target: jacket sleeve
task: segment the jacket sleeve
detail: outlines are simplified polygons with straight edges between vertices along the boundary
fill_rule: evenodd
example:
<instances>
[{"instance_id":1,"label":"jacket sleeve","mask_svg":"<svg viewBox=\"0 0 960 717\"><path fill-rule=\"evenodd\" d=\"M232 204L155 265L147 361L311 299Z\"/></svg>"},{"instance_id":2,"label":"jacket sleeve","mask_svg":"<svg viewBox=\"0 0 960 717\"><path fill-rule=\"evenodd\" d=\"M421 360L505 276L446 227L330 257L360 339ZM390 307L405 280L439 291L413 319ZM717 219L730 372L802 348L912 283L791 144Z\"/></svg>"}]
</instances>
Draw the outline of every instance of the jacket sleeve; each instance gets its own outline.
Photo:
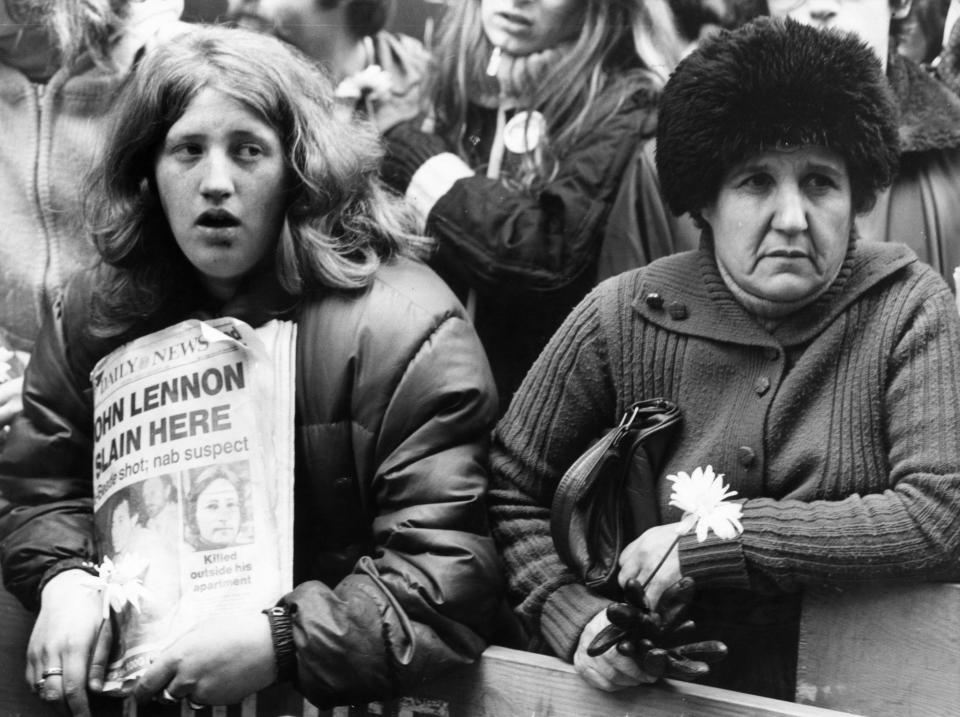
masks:
<instances>
[{"instance_id":1,"label":"jacket sleeve","mask_svg":"<svg viewBox=\"0 0 960 717\"><path fill-rule=\"evenodd\" d=\"M748 499L743 504L743 534L736 540L722 541L712 537L700 544L689 534L680 541L681 572L705 586L739 585L765 589L794 590L805 584L875 580L960 580L960 388L960 323L950 291L929 268L922 271L926 281L911 279L896 313L888 318L893 346L887 359L886 398L872 418L883 422L888 448L888 475L881 476L852 474L832 479L850 486L851 495L843 499L806 502L765 498ZM866 489L869 484L887 486L884 490ZM837 465L850 468L849 462L837 461Z\"/></svg>"},{"instance_id":2,"label":"jacket sleeve","mask_svg":"<svg viewBox=\"0 0 960 717\"><path fill-rule=\"evenodd\" d=\"M591 442L616 422L616 401L605 360L606 349L597 316L600 288L587 296L565 321L534 364L497 427L491 454L491 481L490 502L493 533L506 564L510 602L530 633L543 640L555 654L570 661L585 624L610 602L586 588L558 556L551 535L551 509L554 493L566 470Z\"/></svg>"},{"instance_id":3,"label":"jacket sleeve","mask_svg":"<svg viewBox=\"0 0 960 717\"><path fill-rule=\"evenodd\" d=\"M627 98L611 113L609 101L602 103L609 109L605 118L594 117L595 124L561 160L555 176L537 191L523 190L466 170L432 205L427 216L427 232L439 239L435 264L441 272L477 289L479 295L557 290L563 288L595 266L603 227L616 195L620 180L641 136L653 131L654 121L648 91L641 91ZM407 193L422 196L425 190L412 184Z\"/></svg>"},{"instance_id":4,"label":"jacket sleeve","mask_svg":"<svg viewBox=\"0 0 960 717\"><path fill-rule=\"evenodd\" d=\"M496 392L478 340L470 324L458 313L443 316L411 344L406 319L388 309L364 336L378 348L370 353L389 366L381 379L358 381L350 401L355 426L354 453L369 445L371 495L373 503L373 551L360 559L352 572L332 588L316 579L301 584L280 602L290 609L297 655L297 685L305 696L320 707L397 695L451 667L473 661L487 644L484 640L502 593L502 569L489 533L486 511L486 450L497 407ZM356 372L373 371L368 358L357 360ZM369 459L358 455L358 464Z\"/></svg>"},{"instance_id":5,"label":"jacket sleeve","mask_svg":"<svg viewBox=\"0 0 960 717\"><path fill-rule=\"evenodd\" d=\"M36 609L39 604L39 589L45 574L80 560L94 560L96 556L93 535L91 467L91 438L92 408L88 374L73 362L77 357L67 336L78 316L68 308L86 305L68 296L56 300L52 316L40 333L24 381L24 410L14 423L0 459L0 557L5 585L27 608ZM83 293L82 282L74 282L68 292Z\"/></svg>"}]
</instances>

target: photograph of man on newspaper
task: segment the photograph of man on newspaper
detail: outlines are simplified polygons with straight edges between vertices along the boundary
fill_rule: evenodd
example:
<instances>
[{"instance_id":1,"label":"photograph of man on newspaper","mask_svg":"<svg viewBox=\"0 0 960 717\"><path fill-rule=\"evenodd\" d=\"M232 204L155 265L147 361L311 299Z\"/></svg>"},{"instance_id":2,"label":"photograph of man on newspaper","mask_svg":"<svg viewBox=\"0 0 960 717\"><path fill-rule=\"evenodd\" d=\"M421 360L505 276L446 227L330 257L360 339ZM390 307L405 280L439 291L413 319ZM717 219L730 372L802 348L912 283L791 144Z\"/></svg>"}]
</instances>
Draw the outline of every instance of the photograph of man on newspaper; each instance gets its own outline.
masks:
<instances>
[{"instance_id":1,"label":"photograph of man on newspaper","mask_svg":"<svg viewBox=\"0 0 960 717\"><path fill-rule=\"evenodd\" d=\"M177 544L159 538L154 531L144 526L145 509L141 497L143 482L120 488L107 499L95 518L98 542L102 547L104 560L109 559L107 570L114 585L138 585L138 600L125 602L118 614L112 617L116 624L124 624L124 630L117 633L121 636L113 652L118 660L122 655L128 664L139 655L155 649L169 631L170 622L180 598L180 582L169 578L178 574Z\"/></svg>"},{"instance_id":2,"label":"photograph of man on newspaper","mask_svg":"<svg viewBox=\"0 0 960 717\"><path fill-rule=\"evenodd\" d=\"M140 487L143 510L142 522L145 528L153 532L157 539L172 545L178 541L180 534L180 518L179 503L172 476L166 474L148 477L142 482Z\"/></svg>"}]
</instances>

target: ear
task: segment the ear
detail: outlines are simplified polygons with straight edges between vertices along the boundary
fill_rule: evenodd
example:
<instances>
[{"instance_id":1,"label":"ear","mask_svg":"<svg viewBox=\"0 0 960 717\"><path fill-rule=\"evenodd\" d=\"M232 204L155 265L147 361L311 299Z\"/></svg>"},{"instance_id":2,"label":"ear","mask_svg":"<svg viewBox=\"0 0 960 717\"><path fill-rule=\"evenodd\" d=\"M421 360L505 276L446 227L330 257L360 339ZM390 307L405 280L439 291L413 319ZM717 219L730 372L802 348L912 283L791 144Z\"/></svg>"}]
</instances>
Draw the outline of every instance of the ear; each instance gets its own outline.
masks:
<instances>
[{"instance_id":1,"label":"ear","mask_svg":"<svg viewBox=\"0 0 960 717\"><path fill-rule=\"evenodd\" d=\"M890 0L891 18L893 20L903 20L909 15L912 5L912 0Z\"/></svg>"}]
</instances>

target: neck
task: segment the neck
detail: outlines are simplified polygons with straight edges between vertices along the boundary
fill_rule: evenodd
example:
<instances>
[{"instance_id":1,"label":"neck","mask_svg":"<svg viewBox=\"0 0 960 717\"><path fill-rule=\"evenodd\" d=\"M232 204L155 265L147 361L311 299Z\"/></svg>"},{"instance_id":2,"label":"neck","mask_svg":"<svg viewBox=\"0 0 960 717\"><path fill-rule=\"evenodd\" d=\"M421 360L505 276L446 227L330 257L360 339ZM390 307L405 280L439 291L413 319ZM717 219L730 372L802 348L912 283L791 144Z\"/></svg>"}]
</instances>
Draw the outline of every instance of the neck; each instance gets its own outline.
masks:
<instances>
[{"instance_id":1,"label":"neck","mask_svg":"<svg viewBox=\"0 0 960 717\"><path fill-rule=\"evenodd\" d=\"M839 273L842 264L838 264L834 275L815 292L799 299L784 301L778 301L756 295L746 290L737 283L719 260L717 266L724 283L736 300L768 330L773 330L783 319L799 310L812 304L831 286Z\"/></svg>"},{"instance_id":2,"label":"neck","mask_svg":"<svg viewBox=\"0 0 960 717\"><path fill-rule=\"evenodd\" d=\"M470 92L470 100L483 106L514 105L523 105L530 100L546 75L572 46L568 42L527 55L514 55L502 50L498 61L494 61L492 68L490 59L495 49L490 45L488 56L479 68L482 72Z\"/></svg>"}]
</instances>

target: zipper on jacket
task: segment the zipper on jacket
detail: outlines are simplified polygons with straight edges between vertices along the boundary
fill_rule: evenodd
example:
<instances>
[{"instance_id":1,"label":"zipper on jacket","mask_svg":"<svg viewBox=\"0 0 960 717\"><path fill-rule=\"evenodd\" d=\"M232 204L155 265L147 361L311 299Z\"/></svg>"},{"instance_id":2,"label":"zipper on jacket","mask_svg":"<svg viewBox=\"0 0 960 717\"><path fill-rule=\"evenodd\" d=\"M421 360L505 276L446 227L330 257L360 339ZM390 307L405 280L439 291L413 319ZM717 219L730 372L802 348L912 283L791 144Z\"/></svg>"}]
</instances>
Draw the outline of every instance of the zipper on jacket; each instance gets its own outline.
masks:
<instances>
[{"instance_id":1,"label":"zipper on jacket","mask_svg":"<svg viewBox=\"0 0 960 717\"><path fill-rule=\"evenodd\" d=\"M43 160L44 152L48 150L45 139L45 120L44 101L47 88L46 84L31 82L36 103L36 146L33 169L33 187L35 207L43 234L44 248L44 263L39 290L40 305L31 308L40 312L36 317L37 322L42 324L44 308L48 305L49 295L48 283L52 265L52 236L46 209L43 203L43 193L41 189L41 164Z\"/></svg>"}]
</instances>

